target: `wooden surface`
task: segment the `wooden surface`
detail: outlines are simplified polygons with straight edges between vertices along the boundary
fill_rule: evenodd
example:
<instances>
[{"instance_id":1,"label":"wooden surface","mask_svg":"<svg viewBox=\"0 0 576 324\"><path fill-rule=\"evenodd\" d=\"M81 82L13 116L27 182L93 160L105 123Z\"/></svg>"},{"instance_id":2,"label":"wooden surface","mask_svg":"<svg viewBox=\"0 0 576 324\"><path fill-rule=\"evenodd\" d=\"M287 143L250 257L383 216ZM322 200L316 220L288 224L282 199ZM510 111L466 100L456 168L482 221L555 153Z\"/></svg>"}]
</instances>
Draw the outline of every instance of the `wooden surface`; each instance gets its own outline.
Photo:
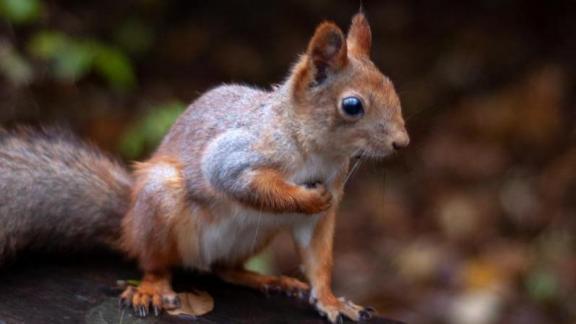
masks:
<instances>
[{"instance_id":1,"label":"wooden surface","mask_svg":"<svg viewBox=\"0 0 576 324\"><path fill-rule=\"evenodd\" d=\"M15 264L0 269L0 323L162 323L182 323L189 322L194 319L163 315L142 320L135 317L127 311L119 309L117 297L120 291L116 286L116 280L139 279L139 274L134 265L125 263L119 257L106 255L87 258L71 257L66 259L48 261L29 256ZM257 291L225 284L210 276L201 276L191 273L176 273L174 286L177 291L189 291L194 288L207 291L214 297L215 307L212 312L195 320L198 323L325 323L307 303L281 295L266 296ZM380 318L373 318L369 323L400 323Z\"/></svg>"}]
</instances>

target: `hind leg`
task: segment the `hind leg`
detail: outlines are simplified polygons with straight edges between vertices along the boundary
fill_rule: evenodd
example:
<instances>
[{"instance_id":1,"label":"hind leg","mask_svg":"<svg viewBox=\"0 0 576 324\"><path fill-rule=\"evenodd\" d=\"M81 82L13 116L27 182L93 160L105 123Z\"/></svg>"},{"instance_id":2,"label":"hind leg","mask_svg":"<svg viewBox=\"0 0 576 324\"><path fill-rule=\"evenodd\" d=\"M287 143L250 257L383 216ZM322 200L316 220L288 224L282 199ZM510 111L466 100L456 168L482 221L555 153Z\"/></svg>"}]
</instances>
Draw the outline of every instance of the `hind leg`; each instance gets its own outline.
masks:
<instances>
[{"instance_id":1,"label":"hind leg","mask_svg":"<svg viewBox=\"0 0 576 324\"><path fill-rule=\"evenodd\" d=\"M177 238L177 229L183 227L188 230L192 227L183 221L190 220L184 182L181 173L180 164L175 160L163 156L138 165L131 207L123 222L123 246L127 253L137 259L140 269L145 273L139 287L128 287L121 296L122 305L131 306L137 316L143 317L148 315L151 311L157 316L164 309L173 309L179 307L179 301L171 286L171 280L170 269L174 266L181 264L181 258L179 252Z\"/></svg>"},{"instance_id":2,"label":"hind leg","mask_svg":"<svg viewBox=\"0 0 576 324\"><path fill-rule=\"evenodd\" d=\"M223 280L230 283L238 285L245 286L265 292L279 291L291 295L303 297L308 295L309 291L309 285L295 278L284 276L278 276L264 275L240 268L234 268L230 269L222 269L216 270L216 274Z\"/></svg>"}]
</instances>

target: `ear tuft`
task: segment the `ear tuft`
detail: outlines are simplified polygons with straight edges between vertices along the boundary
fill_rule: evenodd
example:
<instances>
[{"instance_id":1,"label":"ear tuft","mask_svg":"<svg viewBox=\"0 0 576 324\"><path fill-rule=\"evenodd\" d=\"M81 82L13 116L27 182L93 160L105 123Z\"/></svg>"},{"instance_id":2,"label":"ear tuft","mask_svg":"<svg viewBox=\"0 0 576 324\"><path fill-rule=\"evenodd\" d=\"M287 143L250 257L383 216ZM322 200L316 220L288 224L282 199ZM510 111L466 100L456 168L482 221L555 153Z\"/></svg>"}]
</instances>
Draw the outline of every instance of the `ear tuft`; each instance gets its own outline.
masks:
<instances>
[{"instance_id":1,"label":"ear tuft","mask_svg":"<svg viewBox=\"0 0 576 324\"><path fill-rule=\"evenodd\" d=\"M369 24L362 10L354 16L352 20L351 26L348 33L347 40L348 47L350 51L353 55L360 56L369 56L370 54L372 40L371 29Z\"/></svg>"},{"instance_id":2,"label":"ear tuft","mask_svg":"<svg viewBox=\"0 0 576 324\"><path fill-rule=\"evenodd\" d=\"M315 78L316 82L321 82L327 77L327 73L337 71L346 65L347 59L347 50L344 35L340 28L333 23L329 22L324 22L318 26L308 46L307 54L315 68L316 72Z\"/></svg>"}]
</instances>

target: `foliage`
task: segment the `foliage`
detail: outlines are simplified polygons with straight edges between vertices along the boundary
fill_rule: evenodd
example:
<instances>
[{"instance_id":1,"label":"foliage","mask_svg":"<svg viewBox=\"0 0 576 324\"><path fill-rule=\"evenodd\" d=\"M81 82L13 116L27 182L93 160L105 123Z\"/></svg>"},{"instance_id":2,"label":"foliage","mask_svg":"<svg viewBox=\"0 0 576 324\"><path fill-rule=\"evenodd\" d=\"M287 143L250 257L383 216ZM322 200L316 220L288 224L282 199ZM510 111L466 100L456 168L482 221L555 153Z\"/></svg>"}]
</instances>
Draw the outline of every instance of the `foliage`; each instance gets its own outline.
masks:
<instances>
[{"instance_id":1,"label":"foliage","mask_svg":"<svg viewBox=\"0 0 576 324\"><path fill-rule=\"evenodd\" d=\"M22 86L29 84L33 77L33 69L29 62L15 49L8 43L0 43L0 71L13 85Z\"/></svg>"},{"instance_id":2,"label":"foliage","mask_svg":"<svg viewBox=\"0 0 576 324\"><path fill-rule=\"evenodd\" d=\"M274 274L273 263L273 255L267 251L251 258L245 265L246 269L260 273L267 274Z\"/></svg>"},{"instance_id":3,"label":"foliage","mask_svg":"<svg viewBox=\"0 0 576 324\"><path fill-rule=\"evenodd\" d=\"M186 105L177 101L161 104L151 107L145 115L130 126L122 137L120 143L119 150L126 158L133 159L140 156L144 153L156 147L166 133L179 115L184 111Z\"/></svg>"},{"instance_id":4,"label":"foliage","mask_svg":"<svg viewBox=\"0 0 576 324\"><path fill-rule=\"evenodd\" d=\"M39 18L43 8L42 3L38 0L0 0L0 15L9 21L16 24L24 24L36 21Z\"/></svg>"},{"instance_id":5,"label":"foliage","mask_svg":"<svg viewBox=\"0 0 576 324\"><path fill-rule=\"evenodd\" d=\"M75 83L86 77L92 72L104 79L112 89L123 91L132 89L136 83L136 77L131 58L118 46L89 37L74 37L62 31L47 29L40 26L26 42L27 51L30 57L25 56L12 45L4 45L0 57L0 71L14 86L21 86L29 84L38 73L29 61L33 59L39 59L49 64L49 74L59 81ZM37 22L43 9L42 4L37 0L0 0L0 15L9 22L17 25ZM145 30L142 37L138 38L136 34L143 28L128 27L118 35L124 35L121 39L126 41L131 50L137 50L145 48L149 39ZM125 39L133 39L132 44Z\"/></svg>"}]
</instances>

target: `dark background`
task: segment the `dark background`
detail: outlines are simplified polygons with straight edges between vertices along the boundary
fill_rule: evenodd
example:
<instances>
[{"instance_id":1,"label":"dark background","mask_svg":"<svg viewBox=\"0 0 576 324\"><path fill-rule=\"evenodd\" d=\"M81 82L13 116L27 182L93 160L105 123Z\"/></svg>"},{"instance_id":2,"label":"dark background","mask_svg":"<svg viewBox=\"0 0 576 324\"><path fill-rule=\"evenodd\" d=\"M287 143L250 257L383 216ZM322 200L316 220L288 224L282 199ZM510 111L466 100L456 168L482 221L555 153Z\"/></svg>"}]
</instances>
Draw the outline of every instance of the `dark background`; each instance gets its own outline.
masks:
<instances>
[{"instance_id":1,"label":"dark background","mask_svg":"<svg viewBox=\"0 0 576 324\"><path fill-rule=\"evenodd\" d=\"M373 305L385 315L412 323L486 324L491 323L568 323L576 317L576 149L574 80L576 49L576 4L572 1L366 1L364 6L373 30L373 60L398 88L412 141L408 149L386 162L364 163L349 183L337 226L334 276L336 292L363 304ZM190 101L209 88L226 81L266 87L283 80L291 64L305 48L316 24L325 19L333 20L345 29L359 6L359 1L296 0L286 1L162 1L158 0L92 1L0 0L0 123L7 128L20 124L45 125L62 124L128 162L146 158L175 118ZM262 271L298 274L297 260L287 237L280 237L273 248L249 263L251 267Z\"/></svg>"}]
</instances>

